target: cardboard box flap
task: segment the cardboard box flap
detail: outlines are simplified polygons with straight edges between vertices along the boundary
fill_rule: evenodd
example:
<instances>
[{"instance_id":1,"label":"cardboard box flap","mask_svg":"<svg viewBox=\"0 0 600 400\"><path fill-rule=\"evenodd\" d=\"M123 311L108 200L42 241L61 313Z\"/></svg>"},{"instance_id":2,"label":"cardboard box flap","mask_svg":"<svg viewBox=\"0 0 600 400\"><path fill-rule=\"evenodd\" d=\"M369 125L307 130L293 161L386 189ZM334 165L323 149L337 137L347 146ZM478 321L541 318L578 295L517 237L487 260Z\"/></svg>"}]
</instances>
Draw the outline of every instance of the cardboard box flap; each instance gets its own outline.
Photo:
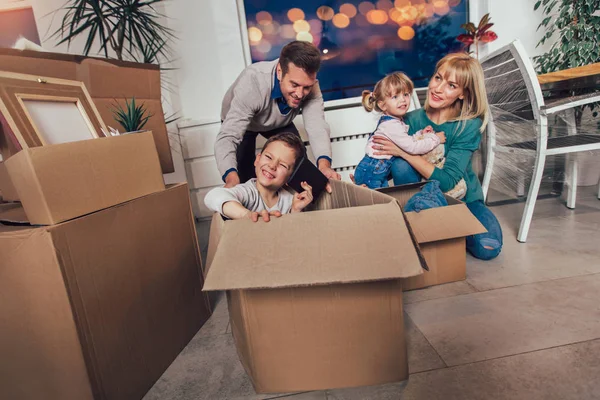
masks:
<instances>
[{"instance_id":1,"label":"cardboard box flap","mask_svg":"<svg viewBox=\"0 0 600 400\"><path fill-rule=\"evenodd\" d=\"M465 237L470 235L488 232L463 203L444 207L425 210L418 213L414 212L409 212L405 214L416 237L420 244L461 237Z\"/></svg>"},{"instance_id":2,"label":"cardboard box flap","mask_svg":"<svg viewBox=\"0 0 600 400\"><path fill-rule=\"evenodd\" d=\"M382 280L408 277L422 273L421 264L399 206L395 201L385 204L290 214L266 223L262 222L254 223L248 220L228 221L224 224L221 238L205 282L204 290L217 290L291 287Z\"/></svg>"},{"instance_id":3,"label":"cardboard box flap","mask_svg":"<svg viewBox=\"0 0 600 400\"><path fill-rule=\"evenodd\" d=\"M449 196L445 195L448 205L447 207L443 207L424 210L419 212L405 212L406 217L419 244L468 236L474 234L488 232L483 226L472 214L464 203ZM377 190L383 194L389 195L398 201L403 207L414 194L418 193L428 181L414 183L378 189Z\"/></svg>"},{"instance_id":4,"label":"cardboard box flap","mask_svg":"<svg viewBox=\"0 0 600 400\"><path fill-rule=\"evenodd\" d=\"M6 203L4 204L0 204L0 223L5 224L17 224L28 225L29 223L25 212L20 203Z\"/></svg>"},{"instance_id":5,"label":"cardboard box flap","mask_svg":"<svg viewBox=\"0 0 600 400\"><path fill-rule=\"evenodd\" d=\"M395 199L391 196L346 182L335 180L329 180L332 187L332 193L329 195L322 195L316 202L314 208L319 210L328 209L333 209L387 203Z\"/></svg>"}]
</instances>

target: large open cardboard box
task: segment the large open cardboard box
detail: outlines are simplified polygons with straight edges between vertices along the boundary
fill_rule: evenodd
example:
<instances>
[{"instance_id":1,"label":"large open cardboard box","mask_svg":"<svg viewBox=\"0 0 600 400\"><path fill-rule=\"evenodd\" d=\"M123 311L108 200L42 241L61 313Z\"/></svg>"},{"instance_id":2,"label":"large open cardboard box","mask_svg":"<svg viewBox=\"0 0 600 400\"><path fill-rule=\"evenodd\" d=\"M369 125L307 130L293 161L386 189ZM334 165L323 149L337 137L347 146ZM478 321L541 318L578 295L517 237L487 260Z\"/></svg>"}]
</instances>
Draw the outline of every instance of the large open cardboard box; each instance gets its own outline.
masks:
<instances>
[{"instance_id":1,"label":"large open cardboard box","mask_svg":"<svg viewBox=\"0 0 600 400\"><path fill-rule=\"evenodd\" d=\"M150 130L153 134L163 174L174 172L174 168L167 130L161 102L161 88L160 69L158 65L137 63L65 54L9 49L0 49L0 70L34 75L72 80L82 81L93 99L103 120L106 124L122 131L122 127L115 122L112 110L114 106L114 99L123 104L125 98L130 101L134 96L137 104L144 104L152 115L144 129ZM9 149L10 143L0 139L0 152L6 157L15 153L18 149Z\"/></svg>"},{"instance_id":2,"label":"large open cardboard box","mask_svg":"<svg viewBox=\"0 0 600 400\"><path fill-rule=\"evenodd\" d=\"M404 290L409 290L458 281L466 279L466 249L465 238L470 235L486 232L486 230L462 202L446 195L449 206L425 210L418 212L405 212L427 263L429 270L420 275L405 279L403 286ZM396 198L403 207L413 195L419 192L426 182L390 187L377 190Z\"/></svg>"},{"instance_id":3,"label":"large open cardboard box","mask_svg":"<svg viewBox=\"0 0 600 400\"><path fill-rule=\"evenodd\" d=\"M48 225L55 224L152 193L164 190L164 182L152 135L149 131L113 137L93 139L61 144L41 146L25 149L10 158L5 162L9 175L31 223L38 225Z\"/></svg>"},{"instance_id":4,"label":"large open cardboard box","mask_svg":"<svg viewBox=\"0 0 600 400\"><path fill-rule=\"evenodd\" d=\"M150 195L57 225L48 227L0 226L0 373L0 398L9 400L31 399L66 400L109 399L140 400L210 316L210 309L205 294L201 292L202 282L201 262L187 185L181 184ZM15 222L15 205L6 205L5 210Z\"/></svg>"},{"instance_id":5,"label":"large open cardboard box","mask_svg":"<svg viewBox=\"0 0 600 400\"><path fill-rule=\"evenodd\" d=\"M204 290L227 290L228 303L232 330L239 356L258 393L276 393L380 384L407 380L408 372L402 301L402 279L421 274L422 266L414 240L397 202L392 197L370 190L338 181L333 181L334 195L323 195L314 211L286 215L268 223L245 220L224 222L220 215L214 215L211 228L207 266L208 270Z\"/></svg>"}]
</instances>

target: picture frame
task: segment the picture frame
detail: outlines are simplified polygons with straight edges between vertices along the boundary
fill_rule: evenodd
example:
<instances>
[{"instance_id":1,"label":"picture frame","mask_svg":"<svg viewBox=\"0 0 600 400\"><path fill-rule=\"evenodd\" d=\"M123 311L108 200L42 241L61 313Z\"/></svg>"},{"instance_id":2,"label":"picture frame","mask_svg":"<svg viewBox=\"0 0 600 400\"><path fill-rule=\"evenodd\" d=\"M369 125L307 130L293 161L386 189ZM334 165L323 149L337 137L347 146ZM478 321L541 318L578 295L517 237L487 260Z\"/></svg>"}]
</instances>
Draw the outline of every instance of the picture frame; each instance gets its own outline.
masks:
<instances>
[{"instance_id":1,"label":"picture frame","mask_svg":"<svg viewBox=\"0 0 600 400\"><path fill-rule=\"evenodd\" d=\"M0 111L9 129L5 129L16 147L20 149L103 137L108 130L85 86L82 82L62 79L0 71Z\"/></svg>"}]
</instances>

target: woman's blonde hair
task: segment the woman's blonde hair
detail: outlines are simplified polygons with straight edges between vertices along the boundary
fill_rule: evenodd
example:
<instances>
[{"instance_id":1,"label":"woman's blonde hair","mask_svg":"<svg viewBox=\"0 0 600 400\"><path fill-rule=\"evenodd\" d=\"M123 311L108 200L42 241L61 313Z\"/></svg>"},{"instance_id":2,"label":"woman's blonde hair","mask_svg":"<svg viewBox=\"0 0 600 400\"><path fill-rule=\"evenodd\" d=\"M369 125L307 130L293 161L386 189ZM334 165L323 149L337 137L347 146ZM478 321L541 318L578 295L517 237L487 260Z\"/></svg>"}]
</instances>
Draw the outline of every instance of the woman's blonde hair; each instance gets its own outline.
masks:
<instances>
[{"instance_id":1,"label":"woman's blonde hair","mask_svg":"<svg viewBox=\"0 0 600 400\"><path fill-rule=\"evenodd\" d=\"M403 72L395 72L390 74L389 74L379 81L375 86L373 92L366 90L362 92L362 105L368 112L372 112L374 110L378 112L383 112L379 106L378 103L386 98L398 93L412 93L414 86L413 82Z\"/></svg>"},{"instance_id":2,"label":"woman's blonde hair","mask_svg":"<svg viewBox=\"0 0 600 400\"><path fill-rule=\"evenodd\" d=\"M463 99L457 99L453 106L454 110L453 121L464 121L475 118L480 118L482 121L482 125L479 131L483 132L489 120L489 109L485 87L483 70L479 62L466 53L451 53L444 57L437 63L434 76L443 69L444 78L447 79L454 72L456 83L463 88ZM430 110L428 95L424 107L426 111Z\"/></svg>"}]
</instances>

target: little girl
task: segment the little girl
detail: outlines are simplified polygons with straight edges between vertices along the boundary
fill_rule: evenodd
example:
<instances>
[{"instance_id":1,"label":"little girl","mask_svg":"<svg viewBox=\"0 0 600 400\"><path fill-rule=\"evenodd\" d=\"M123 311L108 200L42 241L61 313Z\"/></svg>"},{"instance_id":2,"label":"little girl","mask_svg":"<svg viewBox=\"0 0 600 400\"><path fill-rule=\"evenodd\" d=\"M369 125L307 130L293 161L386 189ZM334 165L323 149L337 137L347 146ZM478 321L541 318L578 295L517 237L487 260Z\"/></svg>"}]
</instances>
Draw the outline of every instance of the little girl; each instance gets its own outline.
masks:
<instances>
[{"instance_id":1,"label":"little girl","mask_svg":"<svg viewBox=\"0 0 600 400\"><path fill-rule=\"evenodd\" d=\"M387 187L392 161L392 156L379 154L379 146L372 141L376 137L383 137L392 141L403 150L414 155L420 155L428 153L446 140L443 132L437 133L429 126L411 136L408 135L409 126L403 122L403 117L409 109L411 96L414 86L412 81L404 74L399 71L386 76L375 85L373 92L364 91L362 95L362 104L369 113L374 110L383 114L379 120L376 130L370 135L365 149L366 154L357 166L354 178L356 184L363 184L372 189Z\"/></svg>"}]
</instances>

